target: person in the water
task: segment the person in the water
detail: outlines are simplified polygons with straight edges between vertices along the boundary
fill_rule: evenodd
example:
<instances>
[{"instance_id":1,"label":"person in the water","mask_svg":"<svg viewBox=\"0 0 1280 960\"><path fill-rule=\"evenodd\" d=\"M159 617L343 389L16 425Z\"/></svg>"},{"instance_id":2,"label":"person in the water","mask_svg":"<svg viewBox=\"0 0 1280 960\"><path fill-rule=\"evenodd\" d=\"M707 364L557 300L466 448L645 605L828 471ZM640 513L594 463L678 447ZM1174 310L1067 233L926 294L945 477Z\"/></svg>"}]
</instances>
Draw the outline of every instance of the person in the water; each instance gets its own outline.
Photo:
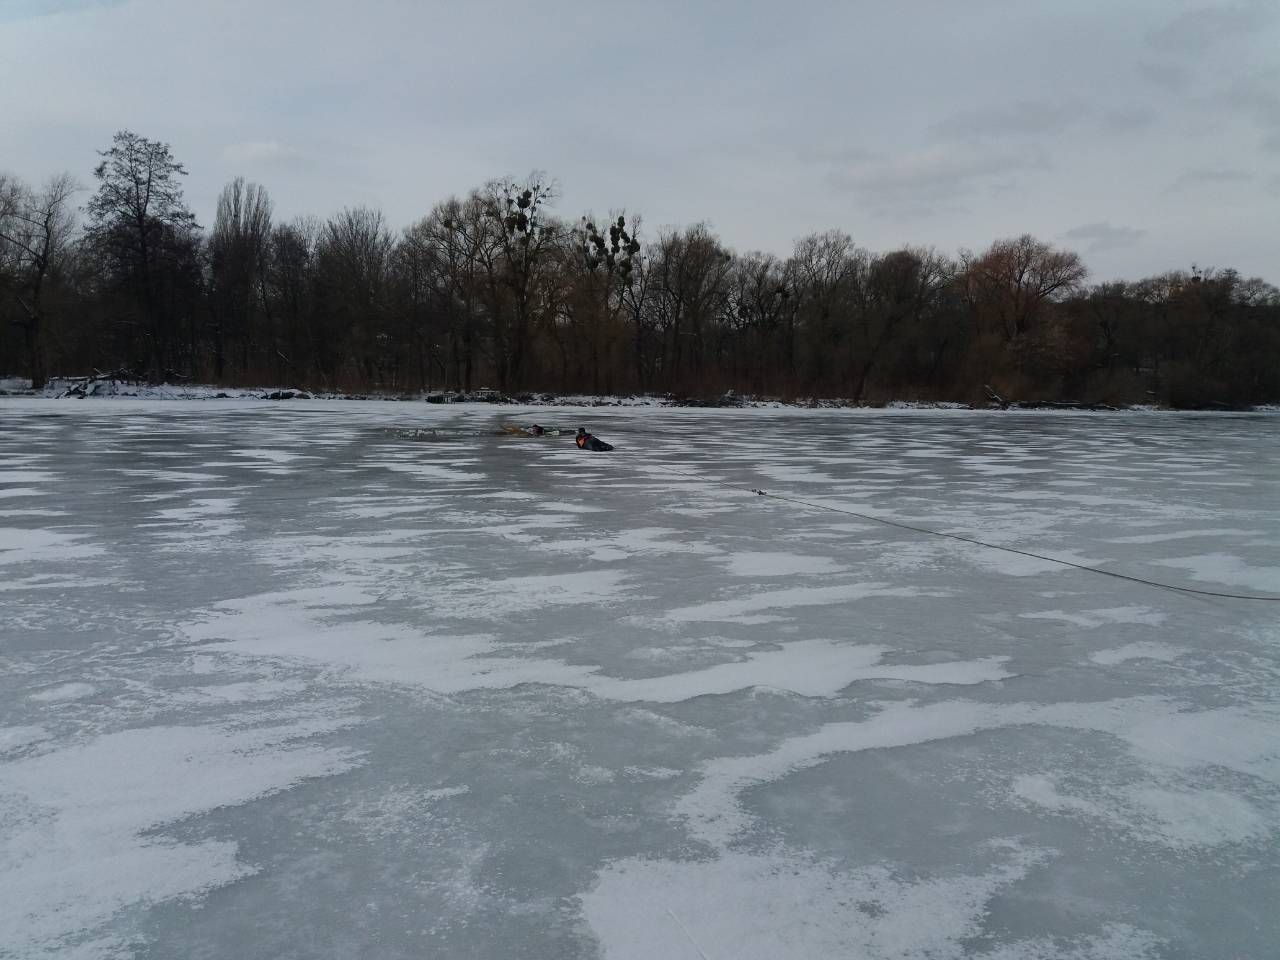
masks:
<instances>
[{"instance_id":1,"label":"person in the water","mask_svg":"<svg viewBox=\"0 0 1280 960\"><path fill-rule=\"evenodd\" d=\"M614 449L612 445L594 436L586 431L584 427L579 427L575 438L575 442L578 448L595 452L603 452L610 451Z\"/></svg>"}]
</instances>

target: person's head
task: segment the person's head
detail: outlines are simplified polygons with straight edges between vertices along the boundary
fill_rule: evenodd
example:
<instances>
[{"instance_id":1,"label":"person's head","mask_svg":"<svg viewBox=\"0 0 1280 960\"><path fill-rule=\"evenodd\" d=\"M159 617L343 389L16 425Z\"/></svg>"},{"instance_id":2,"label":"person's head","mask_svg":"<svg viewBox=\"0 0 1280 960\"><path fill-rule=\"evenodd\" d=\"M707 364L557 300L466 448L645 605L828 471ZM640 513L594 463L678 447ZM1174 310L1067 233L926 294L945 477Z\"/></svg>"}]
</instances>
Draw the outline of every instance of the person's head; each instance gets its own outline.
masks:
<instances>
[{"instance_id":1,"label":"person's head","mask_svg":"<svg viewBox=\"0 0 1280 960\"><path fill-rule=\"evenodd\" d=\"M585 428L580 425L577 429L577 435L581 436L586 434Z\"/></svg>"}]
</instances>

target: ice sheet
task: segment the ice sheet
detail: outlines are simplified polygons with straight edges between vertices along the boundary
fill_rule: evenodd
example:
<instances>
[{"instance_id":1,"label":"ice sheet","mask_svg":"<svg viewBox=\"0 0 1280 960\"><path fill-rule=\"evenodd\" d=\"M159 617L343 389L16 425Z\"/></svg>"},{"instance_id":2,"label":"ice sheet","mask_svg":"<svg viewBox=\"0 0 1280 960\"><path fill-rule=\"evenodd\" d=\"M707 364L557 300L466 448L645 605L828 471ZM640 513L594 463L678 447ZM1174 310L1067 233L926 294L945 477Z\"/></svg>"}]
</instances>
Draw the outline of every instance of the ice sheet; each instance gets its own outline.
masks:
<instances>
[{"instance_id":1,"label":"ice sheet","mask_svg":"<svg viewBox=\"0 0 1280 960\"><path fill-rule=\"evenodd\" d=\"M1275 415L1071 414L886 411L563 409L411 404L1 400L0 417L0 956L117 960L122 957L848 957L1006 960L1269 957L1280 940L1280 634L1278 608L1173 593L752 493L753 488L1163 581L1234 592L1280 590L1280 436ZM618 450L587 457L566 437L508 438L502 426L535 421L570 429L583 422Z\"/></svg>"}]
</instances>

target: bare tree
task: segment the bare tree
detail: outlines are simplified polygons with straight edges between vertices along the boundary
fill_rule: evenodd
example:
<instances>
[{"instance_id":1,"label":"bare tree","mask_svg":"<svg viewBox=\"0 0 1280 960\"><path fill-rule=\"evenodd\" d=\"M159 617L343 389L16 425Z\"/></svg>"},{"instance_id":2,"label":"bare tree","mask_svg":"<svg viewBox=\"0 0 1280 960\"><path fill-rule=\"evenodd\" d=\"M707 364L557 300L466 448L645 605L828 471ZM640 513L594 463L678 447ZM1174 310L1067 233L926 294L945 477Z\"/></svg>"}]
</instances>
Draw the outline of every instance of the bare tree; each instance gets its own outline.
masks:
<instances>
[{"instance_id":1,"label":"bare tree","mask_svg":"<svg viewBox=\"0 0 1280 960\"><path fill-rule=\"evenodd\" d=\"M453 198L437 206L423 223L423 236L435 252L433 282L439 302L445 313L454 386L459 390L471 391L477 370L485 320L492 336L496 341L503 308L503 256L504 244L488 198L476 190L464 200ZM489 353L496 355L501 351L495 346Z\"/></svg>"},{"instance_id":2,"label":"bare tree","mask_svg":"<svg viewBox=\"0 0 1280 960\"><path fill-rule=\"evenodd\" d=\"M621 339L619 318L624 308L628 289L633 285L635 261L641 250L634 222L629 232L625 213L619 213L601 230L590 217L584 216L573 232L572 242L568 247L572 252L564 269L571 277L570 285L573 295L567 301L571 316L577 320L569 328L586 344L591 390L595 393L612 389L611 360L614 344Z\"/></svg>"},{"instance_id":3,"label":"bare tree","mask_svg":"<svg viewBox=\"0 0 1280 960\"><path fill-rule=\"evenodd\" d=\"M850 398L860 402L864 397L869 379L895 340L901 341L918 332L926 317L934 311L951 278L949 263L933 251L908 247L879 256L872 260L866 273L859 319L855 332L857 347Z\"/></svg>"},{"instance_id":4,"label":"bare tree","mask_svg":"<svg viewBox=\"0 0 1280 960\"><path fill-rule=\"evenodd\" d=\"M763 392L768 374L777 372L779 360L785 357L785 346L782 342L783 325L792 296L784 266L773 254L754 252L737 258L734 262L729 285L729 300L728 321L736 340L730 358L735 382L748 381L755 392Z\"/></svg>"},{"instance_id":5,"label":"bare tree","mask_svg":"<svg viewBox=\"0 0 1280 960\"><path fill-rule=\"evenodd\" d=\"M119 277L133 288L149 343L152 379L163 379L178 318L167 314L157 275L166 255L182 256L189 249L188 235L198 228L194 215L186 207L178 178L187 174L184 166L173 158L168 144L146 139L125 129L114 135L112 147L99 153L104 158L93 173L100 186L87 207L90 218L90 234Z\"/></svg>"},{"instance_id":6,"label":"bare tree","mask_svg":"<svg viewBox=\"0 0 1280 960\"><path fill-rule=\"evenodd\" d=\"M264 187L237 177L220 193L209 249L212 283L211 291L213 312L214 374L221 381L224 375L227 336L239 344L241 376L248 373L256 332L255 319L269 307L266 291L266 278L270 246L272 203Z\"/></svg>"},{"instance_id":7,"label":"bare tree","mask_svg":"<svg viewBox=\"0 0 1280 960\"><path fill-rule=\"evenodd\" d=\"M7 252L0 254L0 260L9 260L15 299L22 311L13 320L23 331L33 389L41 389L47 381L46 357L43 341L48 313L48 287L51 276L60 266L67 252L75 226L75 217L70 201L79 188L69 173L53 177L38 193L15 181L0 184L0 244Z\"/></svg>"},{"instance_id":8,"label":"bare tree","mask_svg":"<svg viewBox=\"0 0 1280 960\"><path fill-rule=\"evenodd\" d=\"M799 363L800 385L809 390L822 387L835 388L847 382L854 365L856 344L852 332L871 254L855 245L849 234L839 231L827 231L805 237L797 242L789 265L797 295L796 312L797 335L805 345L805 354Z\"/></svg>"},{"instance_id":9,"label":"bare tree","mask_svg":"<svg viewBox=\"0 0 1280 960\"><path fill-rule=\"evenodd\" d=\"M539 297L539 286L565 227L545 209L555 201L557 190L555 184L547 182L544 175L534 173L523 183L510 180L492 180L483 191L485 213L495 227L501 254L501 281L505 296L491 302L492 341L498 384L502 390L519 385L523 376L535 320L549 305Z\"/></svg>"},{"instance_id":10,"label":"bare tree","mask_svg":"<svg viewBox=\"0 0 1280 960\"><path fill-rule=\"evenodd\" d=\"M980 257L967 252L962 254L963 278L970 301L977 307L986 309L1007 342L1027 332L1042 315L1046 304L1077 292L1088 272L1077 254L1066 250L1059 250L1024 233L1020 238L996 241Z\"/></svg>"},{"instance_id":11,"label":"bare tree","mask_svg":"<svg viewBox=\"0 0 1280 960\"><path fill-rule=\"evenodd\" d=\"M388 291L391 255L395 242L380 211L362 207L346 209L326 222L317 245L317 277L322 299L322 334L318 343L321 368L331 383L337 383L345 367L368 383L384 383L393 372L394 345L387 323L389 315Z\"/></svg>"},{"instance_id":12,"label":"bare tree","mask_svg":"<svg viewBox=\"0 0 1280 960\"><path fill-rule=\"evenodd\" d=\"M266 295L270 306L267 312L277 323L275 355L277 377L282 378L313 374L317 352L315 338L315 252L321 227L317 218L302 218L273 228L270 238L270 251L267 261Z\"/></svg>"},{"instance_id":13,"label":"bare tree","mask_svg":"<svg viewBox=\"0 0 1280 960\"><path fill-rule=\"evenodd\" d=\"M663 341L660 359L662 378L670 388L683 389L699 387L706 370L708 338L728 308L729 277L733 256L706 224L698 224L683 231L666 230L659 234L649 265L652 288L651 312L657 329Z\"/></svg>"}]
</instances>

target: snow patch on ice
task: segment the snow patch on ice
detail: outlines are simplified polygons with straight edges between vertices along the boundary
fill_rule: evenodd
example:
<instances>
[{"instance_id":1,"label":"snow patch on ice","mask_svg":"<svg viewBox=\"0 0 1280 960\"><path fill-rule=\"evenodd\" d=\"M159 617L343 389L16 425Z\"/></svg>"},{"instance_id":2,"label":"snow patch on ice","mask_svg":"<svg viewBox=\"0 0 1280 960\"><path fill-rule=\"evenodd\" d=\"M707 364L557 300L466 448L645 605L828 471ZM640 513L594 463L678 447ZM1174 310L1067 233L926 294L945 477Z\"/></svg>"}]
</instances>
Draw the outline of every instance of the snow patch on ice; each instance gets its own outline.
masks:
<instances>
[{"instance_id":1,"label":"snow patch on ice","mask_svg":"<svg viewBox=\"0 0 1280 960\"><path fill-rule=\"evenodd\" d=\"M1270 566L1253 566L1233 555L1222 553L1200 555L1154 561L1157 565L1187 570L1194 580L1250 589L1280 596L1280 567Z\"/></svg>"},{"instance_id":2,"label":"snow patch on ice","mask_svg":"<svg viewBox=\"0 0 1280 960\"><path fill-rule=\"evenodd\" d=\"M31 483L49 483L57 479L57 475L48 471L17 469L0 469L0 484Z\"/></svg>"},{"instance_id":3,"label":"snow patch on ice","mask_svg":"<svg viewBox=\"0 0 1280 960\"><path fill-rule=\"evenodd\" d=\"M1079 813L1096 817L1106 816L1105 808L1091 801L1061 794L1054 779L1046 775L1022 775L1014 778L1011 787L1011 792L1014 797L1050 811Z\"/></svg>"},{"instance_id":4,"label":"snow patch on ice","mask_svg":"<svg viewBox=\"0 0 1280 960\"><path fill-rule=\"evenodd\" d=\"M1237 528L1208 528L1206 529L1192 529L1166 533L1133 535L1111 538L1103 542L1119 544L1151 544L1184 539L1190 539L1202 537L1215 538L1250 535L1256 531Z\"/></svg>"},{"instance_id":5,"label":"snow patch on ice","mask_svg":"<svg viewBox=\"0 0 1280 960\"><path fill-rule=\"evenodd\" d=\"M7 808L19 813L0 824L0 926L15 956L60 955L74 943L99 932L115 913L129 906L197 895L255 872L237 859L237 844L225 841L179 842L147 834L170 823L224 806L238 805L288 788L304 779L334 775L352 768L359 760L351 752L297 742L332 728L333 723L302 723L268 728L158 727L127 730L0 765L0 793ZM104 957L123 952L124 944L102 939Z\"/></svg>"},{"instance_id":6,"label":"snow patch on ice","mask_svg":"<svg viewBox=\"0 0 1280 960\"><path fill-rule=\"evenodd\" d=\"M538 509L547 512L571 514L587 514L604 512L603 508L582 504L562 502L551 502L553 503L540 504Z\"/></svg>"},{"instance_id":7,"label":"snow patch on ice","mask_svg":"<svg viewBox=\"0 0 1280 960\"><path fill-rule=\"evenodd\" d=\"M16 579L0 584L0 592L11 592L37 590L54 590L83 589L111 585L118 582L112 579L44 574Z\"/></svg>"},{"instance_id":8,"label":"snow patch on ice","mask_svg":"<svg viewBox=\"0 0 1280 960\"><path fill-rule=\"evenodd\" d=\"M31 694L29 699L40 702L59 702L82 699L92 695L96 692L96 688L91 684L80 682L66 683Z\"/></svg>"},{"instance_id":9,"label":"snow patch on ice","mask_svg":"<svg viewBox=\"0 0 1280 960\"><path fill-rule=\"evenodd\" d=\"M39 496L45 495L46 491L31 487L17 487L11 488L0 489L0 499L21 498Z\"/></svg>"},{"instance_id":10,"label":"snow patch on ice","mask_svg":"<svg viewBox=\"0 0 1280 960\"><path fill-rule=\"evenodd\" d=\"M1166 662L1173 662L1179 657L1188 652L1187 648L1154 641L1133 642L1117 648L1093 652L1089 657L1092 662L1102 665L1110 666L1137 659L1145 659Z\"/></svg>"},{"instance_id":11,"label":"snow patch on ice","mask_svg":"<svg viewBox=\"0 0 1280 960\"><path fill-rule=\"evenodd\" d=\"M1177 712L1157 719L1148 719L1118 732L1139 755L1171 767L1183 769L1218 766L1280 785L1280 705L1229 707L1200 711Z\"/></svg>"},{"instance_id":12,"label":"snow patch on ice","mask_svg":"<svg viewBox=\"0 0 1280 960\"><path fill-rule=\"evenodd\" d=\"M869 598L938 596L938 593L911 587L893 587L884 583L853 583L841 585L816 587L799 587L761 592L735 599L717 601L677 608L668 611L663 619L676 622L731 621L742 616L772 610L841 604Z\"/></svg>"},{"instance_id":13,"label":"snow patch on ice","mask_svg":"<svg viewBox=\"0 0 1280 960\"><path fill-rule=\"evenodd\" d=\"M303 693L308 687L301 680L261 679L257 680L205 685L170 694L170 698L176 702L238 704L245 703L274 702Z\"/></svg>"},{"instance_id":14,"label":"snow patch on ice","mask_svg":"<svg viewBox=\"0 0 1280 960\"><path fill-rule=\"evenodd\" d=\"M388 838L402 835L407 830L413 830L435 815L434 808L439 801L468 794L471 789L466 785L429 789L391 784L380 788L376 792L349 805L340 819L354 826L367 836L378 838Z\"/></svg>"},{"instance_id":15,"label":"snow patch on ice","mask_svg":"<svg viewBox=\"0 0 1280 960\"><path fill-rule=\"evenodd\" d=\"M1007 576L1022 577L1038 576L1049 573L1071 571L1073 568L1057 561L1011 553L1001 550L975 546L966 554L973 564L999 574ZM1068 551L1053 551L1053 555L1071 563L1087 566L1099 566L1106 561L1090 559Z\"/></svg>"},{"instance_id":16,"label":"snow patch on ice","mask_svg":"<svg viewBox=\"0 0 1280 960\"><path fill-rule=\"evenodd\" d=\"M421 463L406 464L396 463L382 463L381 466L390 471L409 475L421 480L428 481L451 483L461 483L472 482L486 479L486 474Z\"/></svg>"},{"instance_id":17,"label":"snow patch on ice","mask_svg":"<svg viewBox=\"0 0 1280 960\"><path fill-rule=\"evenodd\" d=\"M556 660L496 656L498 649L495 639L486 635L438 635L401 625L368 621L335 621L331 618L342 611L335 604L369 605L377 602L377 596L350 585L344 597L327 596L323 590L267 594L224 602L205 612L203 621L182 627L179 635L187 641L214 644L221 650L247 656L269 656L317 661L339 669L358 680L419 686L443 693L510 687L523 683L569 683L589 676L594 668L570 666Z\"/></svg>"},{"instance_id":18,"label":"snow patch on ice","mask_svg":"<svg viewBox=\"0 0 1280 960\"><path fill-rule=\"evenodd\" d=\"M190 507L161 509L156 515L166 520L187 521L202 520L210 518L223 516L232 513L239 501L235 498L197 498L192 500Z\"/></svg>"},{"instance_id":19,"label":"snow patch on ice","mask_svg":"<svg viewBox=\"0 0 1280 960\"><path fill-rule=\"evenodd\" d=\"M613 700L675 703L701 696L725 694L754 687L769 687L811 697L831 697L855 681L874 679L893 679L931 684L975 684L1012 677L1002 666L1008 657L990 657L979 660L919 665L881 663L889 647L848 645L822 639L794 641L778 649L751 654L746 660L715 665L701 670L639 679L596 679L586 685L593 694Z\"/></svg>"},{"instance_id":20,"label":"snow patch on ice","mask_svg":"<svg viewBox=\"0 0 1280 960\"><path fill-rule=\"evenodd\" d=\"M38 742L48 739L50 735L43 727L35 725L0 727L0 755L13 751L19 750Z\"/></svg>"},{"instance_id":21,"label":"snow patch on ice","mask_svg":"<svg viewBox=\"0 0 1280 960\"><path fill-rule=\"evenodd\" d=\"M845 572L848 568L827 557L786 553L758 552L741 552L732 554L725 558L729 574L742 577L776 577L798 575L812 575L835 574Z\"/></svg>"},{"instance_id":22,"label":"snow patch on ice","mask_svg":"<svg viewBox=\"0 0 1280 960\"><path fill-rule=\"evenodd\" d=\"M1265 837L1280 825L1245 799L1218 789L1174 789L1150 784L1097 790L1094 800L1061 794L1053 777L1045 775L1024 775L1015 778L1011 786L1011 795L1014 799L1054 813L1074 815L1097 821L1146 843L1155 843L1176 849L1210 847Z\"/></svg>"},{"instance_id":23,"label":"snow patch on ice","mask_svg":"<svg viewBox=\"0 0 1280 960\"><path fill-rule=\"evenodd\" d=\"M1074 613L1058 610L1025 613L1018 615L1023 619L1048 620L1065 622L1087 629L1094 629L1105 625L1124 624L1159 626L1167 619L1165 614L1144 606L1127 606L1121 607L1078 611Z\"/></svg>"},{"instance_id":24,"label":"snow patch on ice","mask_svg":"<svg viewBox=\"0 0 1280 960\"><path fill-rule=\"evenodd\" d=\"M39 562L54 563L88 558L102 555L106 552L102 546L82 542L89 535L61 533L45 529L31 529L0 527L0 565L6 564Z\"/></svg>"},{"instance_id":25,"label":"snow patch on ice","mask_svg":"<svg viewBox=\"0 0 1280 960\"><path fill-rule=\"evenodd\" d=\"M751 785L775 781L793 772L819 764L828 755L911 745L962 736L1002 727L1035 724L1106 733L1122 739L1139 758L1174 770L1217 766L1280 783L1280 741L1275 737L1280 711L1237 708L1180 713L1161 700L1134 698L1101 703L1003 704L951 701L918 706L911 703L889 703L869 720L830 723L809 734L788 738L766 754L724 757L709 761L702 769L702 780L674 806L695 838L721 848L750 827L754 819L741 808L737 796Z\"/></svg>"},{"instance_id":26,"label":"snow patch on ice","mask_svg":"<svg viewBox=\"0 0 1280 960\"><path fill-rule=\"evenodd\" d=\"M980 934L990 899L1025 875L1047 855L1008 841L991 844L999 864L988 872L916 879L902 876L886 864L845 871L830 863L804 854L780 850L769 854L727 853L712 861L678 861L635 858L611 862L599 873L595 886L580 898L585 919L599 941L605 960L638 960L721 957L739 960L779 960L783 958L855 957L861 960L900 960L963 956L965 941Z\"/></svg>"},{"instance_id":27,"label":"snow patch on ice","mask_svg":"<svg viewBox=\"0 0 1280 960\"><path fill-rule=\"evenodd\" d=\"M226 451L232 455L250 460L264 461L274 464L286 464L303 459L315 459L312 455L296 453L274 449L257 448L259 449L234 449Z\"/></svg>"}]
</instances>

